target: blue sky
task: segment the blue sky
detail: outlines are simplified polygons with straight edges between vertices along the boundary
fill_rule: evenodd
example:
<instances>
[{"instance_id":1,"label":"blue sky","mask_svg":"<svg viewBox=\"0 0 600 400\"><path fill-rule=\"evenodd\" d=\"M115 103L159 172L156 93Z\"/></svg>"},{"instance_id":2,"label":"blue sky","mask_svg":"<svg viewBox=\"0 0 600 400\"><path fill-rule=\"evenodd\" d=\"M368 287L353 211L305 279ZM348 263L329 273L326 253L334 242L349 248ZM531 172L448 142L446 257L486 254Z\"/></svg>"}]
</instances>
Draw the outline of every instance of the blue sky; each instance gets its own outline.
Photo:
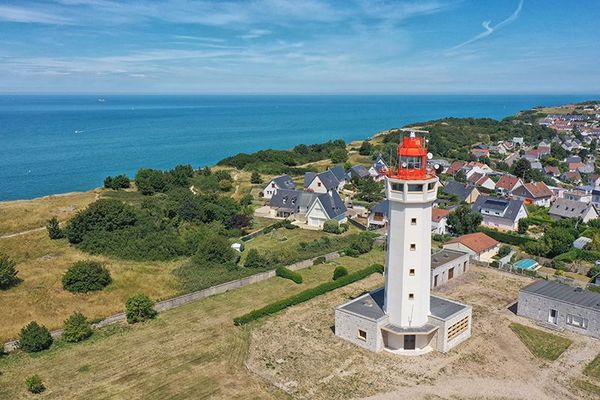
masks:
<instances>
[{"instance_id":1,"label":"blue sky","mask_svg":"<svg viewBox=\"0 0 600 400\"><path fill-rule=\"evenodd\" d=\"M24 0L0 0L0 93L574 93L600 93L600 1L520 0L485 1L449 0L396 1L253 0L238 1L170 0L115 1L111 0L60 0L39 2Z\"/></svg>"}]
</instances>

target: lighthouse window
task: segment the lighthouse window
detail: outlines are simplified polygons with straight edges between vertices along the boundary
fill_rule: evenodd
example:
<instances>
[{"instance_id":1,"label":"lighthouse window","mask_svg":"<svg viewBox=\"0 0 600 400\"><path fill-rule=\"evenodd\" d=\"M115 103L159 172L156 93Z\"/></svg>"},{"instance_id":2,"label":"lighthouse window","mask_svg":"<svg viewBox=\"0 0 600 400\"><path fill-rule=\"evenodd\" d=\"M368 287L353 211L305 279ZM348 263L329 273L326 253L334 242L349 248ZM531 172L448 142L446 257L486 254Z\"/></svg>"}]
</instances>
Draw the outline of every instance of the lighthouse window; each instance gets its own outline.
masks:
<instances>
[{"instance_id":1,"label":"lighthouse window","mask_svg":"<svg viewBox=\"0 0 600 400\"><path fill-rule=\"evenodd\" d=\"M411 251L415 251L416 249L416 245L417 244L414 243L410 244L410 249Z\"/></svg>"},{"instance_id":2,"label":"lighthouse window","mask_svg":"<svg viewBox=\"0 0 600 400\"><path fill-rule=\"evenodd\" d=\"M409 269L409 275L414 276L415 274L415 269Z\"/></svg>"},{"instance_id":3,"label":"lighthouse window","mask_svg":"<svg viewBox=\"0 0 600 400\"><path fill-rule=\"evenodd\" d=\"M411 218L411 225L416 225L417 221L417 219L415 218Z\"/></svg>"},{"instance_id":4,"label":"lighthouse window","mask_svg":"<svg viewBox=\"0 0 600 400\"><path fill-rule=\"evenodd\" d=\"M414 300L414 295L413 293L409 293L408 297L410 301L411 300Z\"/></svg>"},{"instance_id":5,"label":"lighthouse window","mask_svg":"<svg viewBox=\"0 0 600 400\"><path fill-rule=\"evenodd\" d=\"M404 192L403 184L399 183L392 183L391 186L392 191Z\"/></svg>"},{"instance_id":6,"label":"lighthouse window","mask_svg":"<svg viewBox=\"0 0 600 400\"><path fill-rule=\"evenodd\" d=\"M408 192L422 192L423 190L423 185L421 184L408 184Z\"/></svg>"},{"instance_id":7,"label":"lighthouse window","mask_svg":"<svg viewBox=\"0 0 600 400\"><path fill-rule=\"evenodd\" d=\"M428 184L428 191L430 191L434 190L435 186L435 182L432 182Z\"/></svg>"},{"instance_id":8,"label":"lighthouse window","mask_svg":"<svg viewBox=\"0 0 600 400\"><path fill-rule=\"evenodd\" d=\"M402 157L401 159L403 167L405 165L407 166L404 168L413 169L420 169L422 160L421 157Z\"/></svg>"}]
</instances>

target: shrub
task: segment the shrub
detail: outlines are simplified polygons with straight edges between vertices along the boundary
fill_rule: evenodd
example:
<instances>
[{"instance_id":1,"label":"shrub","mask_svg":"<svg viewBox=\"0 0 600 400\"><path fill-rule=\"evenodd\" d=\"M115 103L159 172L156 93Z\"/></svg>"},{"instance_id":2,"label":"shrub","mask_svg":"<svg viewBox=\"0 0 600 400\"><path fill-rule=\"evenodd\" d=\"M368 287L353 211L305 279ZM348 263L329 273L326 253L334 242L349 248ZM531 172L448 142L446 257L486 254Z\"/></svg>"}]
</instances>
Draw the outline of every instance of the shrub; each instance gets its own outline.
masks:
<instances>
[{"instance_id":1,"label":"shrub","mask_svg":"<svg viewBox=\"0 0 600 400\"><path fill-rule=\"evenodd\" d=\"M263 268L269 266L269 260L258 252L256 249L250 249L247 254L247 256L244 262L244 267L249 268Z\"/></svg>"},{"instance_id":2,"label":"shrub","mask_svg":"<svg viewBox=\"0 0 600 400\"><path fill-rule=\"evenodd\" d=\"M341 233L338 221L333 219L328 219L330 220L325 221L323 225L323 231L325 232L337 234Z\"/></svg>"},{"instance_id":3,"label":"shrub","mask_svg":"<svg viewBox=\"0 0 600 400\"><path fill-rule=\"evenodd\" d=\"M64 289L72 292L85 293L87 292L101 290L109 284L110 284L112 280L109 272L104 265L96 261L91 261L79 261L73 264L67 271L63 277L62 281Z\"/></svg>"},{"instance_id":4,"label":"shrub","mask_svg":"<svg viewBox=\"0 0 600 400\"><path fill-rule=\"evenodd\" d=\"M137 217L135 211L132 207L117 200L111 199L101 199L89 205L87 209L77 214L74 218L69 221L65 230L70 243L79 243L83 240L85 235L93 231L116 231L133 225L137 222Z\"/></svg>"},{"instance_id":5,"label":"shrub","mask_svg":"<svg viewBox=\"0 0 600 400\"><path fill-rule=\"evenodd\" d=\"M326 262L326 258L323 256L322 256L315 258L313 261L313 265L317 265L322 264Z\"/></svg>"},{"instance_id":6,"label":"shrub","mask_svg":"<svg viewBox=\"0 0 600 400\"><path fill-rule=\"evenodd\" d=\"M254 184L259 184L263 183L263 180L261 176L258 172L254 171L251 175L251 183Z\"/></svg>"},{"instance_id":7,"label":"shrub","mask_svg":"<svg viewBox=\"0 0 600 400\"><path fill-rule=\"evenodd\" d=\"M298 284L302 284L303 280L302 276L299 273L292 271L285 267L278 267L276 270L276 275L283 278L292 280L293 281Z\"/></svg>"},{"instance_id":8,"label":"shrub","mask_svg":"<svg viewBox=\"0 0 600 400\"><path fill-rule=\"evenodd\" d=\"M60 227L57 217L52 217L51 219L47 221L46 228L48 232L50 239L54 240L63 238L65 235L61 228Z\"/></svg>"},{"instance_id":9,"label":"shrub","mask_svg":"<svg viewBox=\"0 0 600 400\"><path fill-rule=\"evenodd\" d=\"M262 308L258 309L239 317L234 318L234 325L243 325L260 318L264 316L270 315L286 308L309 300L315 297L365 278L375 272L382 272L382 266L378 264L374 264L366 268L340 278L335 281L330 281L322 284L310 289L301 292L295 295L270 304Z\"/></svg>"},{"instance_id":10,"label":"shrub","mask_svg":"<svg viewBox=\"0 0 600 400\"><path fill-rule=\"evenodd\" d=\"M335 268L333 274L333 278L332 278L334 281L337 280L342 277L348 275L348 271L345 267L341 266L339 266Z\"/></svg>"},{"instance_id":11,"label":"shrub","mask_svg":"<svg viewBox=\"0 0 600 400\"><path fill-rule=\"evenodd\" d=\"M253 197L252 194L248 193L247 192L240 200L240 205L243 206L247 206L251 205L253 201Z\"/></svg>"},{"instance_id":12,"label":"shrub","mask_svg":"<svg viewBox=\"0 0 600 400\"><path fill-rule=\"evenodd\" d=\"M506 245L502 245L499 250L498 253L498 257L501 258L508 255L508 254L512 251L510 246Z\"/></svg>"},{"instance_id":13,"label":"shrub","mask_svg":"<svg viewBox=\"0 0 600 400\"><path fill-rule=\"evenodd\" d=\"M231 181L227 179L224 179L219 181L219 188L221 191L226 192L230 191L233 187L233 185Z\"/></svg>"},{"instance_id":14,"label":"shrub","mask_svg":"<svg viewBox=\"0 0 600 400\"><path fill-rule=\"evenodd\" d=\"M7 256L0 253L0 289L5 289L10 287L14 285L19 282L19 278L17 276L18 271L15 269L16 263Z\"/></svg>"},{"instance_id":15,"label":"shrub","mask_svg":"<svg viewBox=\"0 0 600 400\"><path fill-rule=\"evenodd\" d=\"M150 169L141 169L136 172L135 180L137 187L140 192L145 195L150 195L156 193L161 193L166 191L168 186L168 182L164 172L158 170Z\"/></svg>"},{"instance_id":16,"label":"shrub","mask_svg":"<svg viewBox=\"0 0 600 400\"><path fill-rule=\"evenodd\" d=\"M202 240L198 246L198 250L194 256L194 261L196 264L215 263L223 264L229 261L237 260L236 259L238 255L234 249L232 249L230 244L226 237L216 234L210 234Z\"/></svg>"},{"instance_id":17,"label":"shrub","mask_svg":"<svg viewBox=\"0 0 600 400\"><path fill-rule=\"evenodd\" d=\"M506 232L502 232L492 229L480 226L478 231L482 232L496 240L501 242L513 245L524 245L528 243L533 243L537 241L532 238L511 233Z\"/></svg>"},{"instance_id":18,"label":"shrub","mask_svg":"<svg viewBox=\"0 0 600 400\"><path fill-rule=\"evenodd\" d=\"M333 150L330 155L331 160L334 164L338 164L343 163L348 160L348 153L346 149L340 147Z\"/></svg>"},{"instance_id":19,"label":"shrub","mask_svg":"<svg viewBox=\"0 0 600 400\"><path fill-rule=\"evenodd\" d=\"M156 318L157 312L154 308L154 303L147 295L143 294L134 294L127 299L126 304L126 317L129 324L146 321L146 320Z\"/></svg>"},{"instance_id":20,"label":"shrub","mask_svg":"<svg viewBox=\"0 0 600 400\"><path fill-rule=\"evenodd\" d=\"M106 177L104 181L104 187L108 189L113 189L115 190L129 188L130 186L130 182L129 178L125 175L118 175L113 177L111 176Z\"/></svg>"},{"instance_id":21,"label":"shrub","mask_svg":"<svg viewBox=\"0 0 600 400\"><path fill-rule=\"evenodd\" d=\"M36 394L42 393L45 389L45 387L41 379L38 375L32 375L25 380L25 384L29 392Z\"/></svg>"},{"instance_id":22,"label":"shrub","mask_svg":"<svg viewBox=\"0 0 600 400\"><path fill-rule=\"evenodd\" d=\"M527 218L523 218L518 221L518 232L519 234L523 234L527 233L528 227L529 229L530 222Z\"/></svg>"},{"instance_id":23,"label":"shrub","mask_svg":"<svg viewBox=\"0 0 600 400\"><path fill-rule=\"evenodd\" d=\"M45 326L41 325L34 321L33 321L21 329L19 337L19 347L27 352L37 352L48 349L53 344L53 339L49 331Z\"/></svg>"},{"instance_id":24,"label":"shrub","mask_svg":"<svg viewBox=\"0 0 600 400\"><path fill-rule=\"evenodd\" d=\"M71 315L64 323L63 338L68 342L79 342L84 340L91 336L93 332L90 322L86 318L82 313L76 312Z\"/></svg>"},{"instance_id":25,"label":"shrub","mask_svg":"<svg viewBox=\"0 0 600 400\"><path fill-rule=\"evenodd\" d=\"M367 253L372 250L374 241L374 237L372 233L367 232L363 232L359 234L349 237L349 247L345 250L345 254L353 257L359 256L358 255Z\"/></svg>"}]
</instances>

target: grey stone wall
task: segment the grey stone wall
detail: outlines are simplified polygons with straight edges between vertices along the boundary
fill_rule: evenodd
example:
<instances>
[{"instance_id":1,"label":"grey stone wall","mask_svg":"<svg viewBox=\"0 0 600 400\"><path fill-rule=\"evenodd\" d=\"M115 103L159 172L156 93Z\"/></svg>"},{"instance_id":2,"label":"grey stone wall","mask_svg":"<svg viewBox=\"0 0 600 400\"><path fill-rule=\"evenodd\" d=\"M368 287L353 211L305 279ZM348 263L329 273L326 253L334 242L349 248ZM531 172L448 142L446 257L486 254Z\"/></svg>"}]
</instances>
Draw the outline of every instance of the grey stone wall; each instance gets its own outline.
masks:
<instances>
[{"instance_id":1,"label":"grey stone wall","mask_svg":"<svg viewBox=\"0 0 600 400\"><path fill-rule=\"evenodd\" d=\"M518 298L517 314L535 321L547 324L549 323L548 318L551 309L556 309L558 313L556 326L565 329L584 335L600 338L600 310L595 310L554 300L534 294L521 291ZM586 330L566 323L567 314L571 314L577 316L588 319L588 325Z\"/></svg>"},{"instance_id":2,"label":"grey stone wall","mask_svg":"<svg viewBox=\"0 0 600 400\"><path fill-rule=\"evenodd\" d=\"M345 311L336 308L335 315L335 334L340 337L356 345L371 351L377 352L383 350L383 340L381 330L377 322L365 319ZM364 330L367 334L366 340L361 339L358 334L359 329Z\"/></svg>"},{"instance_id":3,"label":"grey stone wall","mask_svg":"<svg viewBox=\"0 0 600 400\"><path fill-rule=\"evenodd\" d=\"M431 289L445 285L448 281L448 271L454 267L454 272L453 279L463 274L468 270L469 266L469 254L465 253L464 255L445 264L439 266L431 271ZM436 275L437 277L437 286L434 286ZM466 261L466 265L463 269L463 266Z\"/></svg>"}]
</instances>

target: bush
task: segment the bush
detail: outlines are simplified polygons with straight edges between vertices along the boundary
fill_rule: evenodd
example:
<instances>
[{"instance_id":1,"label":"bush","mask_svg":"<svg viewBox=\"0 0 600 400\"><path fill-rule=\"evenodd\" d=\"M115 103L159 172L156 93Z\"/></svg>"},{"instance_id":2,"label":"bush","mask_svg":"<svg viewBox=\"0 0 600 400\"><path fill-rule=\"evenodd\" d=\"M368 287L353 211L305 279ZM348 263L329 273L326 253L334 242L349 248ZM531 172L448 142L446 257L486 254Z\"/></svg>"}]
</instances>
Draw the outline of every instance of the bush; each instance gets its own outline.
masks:
<instances>
[{"instance_id":1,"label":"bush","mask_svg":"<svg viewBox=\"0 0 600 400\"><path fill-rule=\"evenodd\" d=\"M84 340L90 337L93 333L92 328L90 323L82 313L76 312L71 315L64 323L63 339L70 343L79 342Z\"/></svg>"},{"instance_id":2,"label":"bush","mask_svg":"<svg viewBox=\"0 0 600 400\"><path fill-rule=\"evenodd\" d=\"M523 245L527 243L536 242L536 240L532 238L511 233L506 232L502 232L492 229L480 226L478 231L482 232L496 240L501 242L513 245Z\"/></svg>"},{"instance_id":3,"label":"bush","mask_svg":"<svg viewBox=\"0 0 600 400\"><path fill-rule=\"evenodd\" d=\"M253 197L252 194L248 193L247 192L240 200L240 205L243 206L247 206L251 205L253 201Z\"/></svg>"},{"instance_id":4,"label":"bush","mask_svg":"<svg viewBox=\"0 0 600 400\"><path fill-rule=\"evenodd\" d=\"M16 263L7 256L0 253L0 289L6 289L14 285L19 282L19 278L17 276L18 271L15 269Z\"/></svg>"},{"instance_id":5,"label":"bush","mask_svg":"<svg viewBox=\"0 0 600 400\"><path fill-rule=\"evenodd\" d=\"M19 347L26 352L37 352L48 349L53 344L53 339L49 331L45 326L41 325L34 321L32 321L21 330L19 337Z\"/></svg>"},{"instance_id":6,"label":"bush","mask_svg":"<svg viewBox=\"0 0 600 400\"><path fill-rule=\"evenodd\" d=\"M104 187L108 189L113 189L115 190L129 188L130 186L130 182L129 178L125 175L118 175L113 177L111 176L106 177L104 181Z\"/></svg>"},{"instance_id":7,"label":"bush","mask_svg":"<svg viewBox=\"0 0 600 400\"><path fill-rule=\"evenodd\" d=\"M137 220L137 216L133 207L125 204L120 201L112 199L101 199L89 205L87 209L79 213L72 219L68 223L65 231L70 243L80 243L88 233L95 231L116 231L134 225Z\"/></svg>"},{"instance_id":8,"label":"bush","mask_svg":"<svg viewBox=\"0 0 600 400\"><path fill-rule=\"evenodd\" d=\"M339 266L334 269L332 280L333 279L334 281L344 276L348 275L348 271L345 267L341 266Z\"/></svg>"},{"instance_id":9,"label":"bush","mask_svg":"<svg viewBox=\"0 0 600 400\"><path fill-rule=\"evenodd\" d=\"M62 281L64 289L72 292L83 293L100 290L110 284L112 280L109 272L104 265L98 262L97 261L78 261L69 268L63 277Z\"/></svg>"},{"instance_id":10,"label":"bush","mask_svg":"<svg viewBox=\"0 0 600 400\"><path fill-rule=\"evenodd\" d=\"M48 234L51 240L54 240L64 238L65 234L64 233L60 227L57 217L52 217L51 219L47 221L46 228L48 232Z\"/></svg>"},{"instance_id":11,"label":"bush","mask_svg":"<svg viewBox=\"0 0 600 400\"><path fill-rule=\"evenodd\" d=\"M45 389L45 387L41 379L38 375L32 375L25 380L25 384L29 392L36 394L42 393Z\"/></svg>"},{"instance_id":12,"label":"bush","mask_svg":"<svg viewBox=\"0 0 600 400\"><path fill-rule=\"evenodd\" d=\"M359 234L349 237L349 244L348 249L344 250L345 254L354 257L358 256L358 255L367 253L372 250L374 241L374 237L372 233L367 232L363 232Z\"/></svg>"},{"instance_id":13,"label":"bush","mask_svg":"<svg viewBox=\"0 0 600 400\"><path fill-rule=\"evenodd\" d=\"M226 192L230 191L233 187L233 185L231 181L227 179L224 179L219 181L219 188L221 191Z\"/></svg>"},{"instance_id":14,"label":"bush","mask_svg":"<svg viewBox=\"0 0 600 400\"><path fill-rule=\"evenodd\" d=\"M295 295L270 304L262 308L258 309L239 317L234 318L234 325L243 325L260 318L264 316L270 315L286 308L309 300L315 297L365 278L370 275L376 272L382 273L383 269L378 263L371 266L340 278L335 281L331 281L301 292Z\"/></svg>"},{"instance_id":15,"label":"bush","mask_svg":"<svg viewBox=\"0 0 600 400\"><path fill-rule=\"evenodd\" d=\"M337 234L341 233L338 221L333 219L328 219L330 220L325 221L323 225L323 230L324 232Z\"/></svg>"},{"instance_id":16,"label":"bush","mask_svg":"<svg viewBox=\"0 0 600 400\"><path fill-rule=\"evenodd\" d=\"M263 183L263 180L261 176L258 172L254 171L251 175L251 183L254 184L259 184Z\"/></svg>"},{"instance_id":17,"label":"bush","mask_svg":"<svg viewBox=\"0 0 600 400\"><path fill-rule=\"evenodd\" d=\"M322 256L315 258L313 261L313 265L325 264L324 263L326 262L326 258L323 256Z\"/></svg>"},{"instance_id":18,"label":"bush","mask_svg":"<svg viewBox=\"0 0 600 400\"><path fill-rule=\"evenodd\" d=\"M270 263L268 259L264 256L260 254L256 249L250 249L247 254L247 256L244 262L244 267L249 268L263 268L268 267Z\"/></svg>"},{"instance_id":19,"label":"bush","mask_svg":"<svg viewBox=\"0 0 600 400\"><path fill-rule=\"evenodd\" d=\"M512 250L510 246L506 245L502 245L499 250L498 253L498 257L501 258L508 255Z\"/></svg>"},{"instance_id":20,"label":"bush","mask_svg":"<svg viewBox=\"0 0 600 400\"><path fill-rule=\"evenodd\" d=\"M518 221L518 232L519 234L523 234L527 233L528 227L529 229L530 222L527 218L523 218Z\"/></svg>"},{"instance_id":21,"label":"bush","mask_svg":"<svg viewBox=\"0 0 600 400\"><path fill-rule=\"evenodd\" d=\"M129 324L146 321L146 320L156 318L157 312L154 308L154 303L147 295L143 294L134 294L127 299L126 304L126 317Z\"/></svg>"},{"instance_id":22,"label":"bush","mask_svg":"<svg viewBox=\"0 0 600 400\"><path fill-rule=\"evenodd\" d=\"M302 276L299 273L292 271L285 267L278 267L276 270L276 275L283 278L292 280L293 281L298 284L302 284L303 280Z\"/></svg>"}]
</instances>

